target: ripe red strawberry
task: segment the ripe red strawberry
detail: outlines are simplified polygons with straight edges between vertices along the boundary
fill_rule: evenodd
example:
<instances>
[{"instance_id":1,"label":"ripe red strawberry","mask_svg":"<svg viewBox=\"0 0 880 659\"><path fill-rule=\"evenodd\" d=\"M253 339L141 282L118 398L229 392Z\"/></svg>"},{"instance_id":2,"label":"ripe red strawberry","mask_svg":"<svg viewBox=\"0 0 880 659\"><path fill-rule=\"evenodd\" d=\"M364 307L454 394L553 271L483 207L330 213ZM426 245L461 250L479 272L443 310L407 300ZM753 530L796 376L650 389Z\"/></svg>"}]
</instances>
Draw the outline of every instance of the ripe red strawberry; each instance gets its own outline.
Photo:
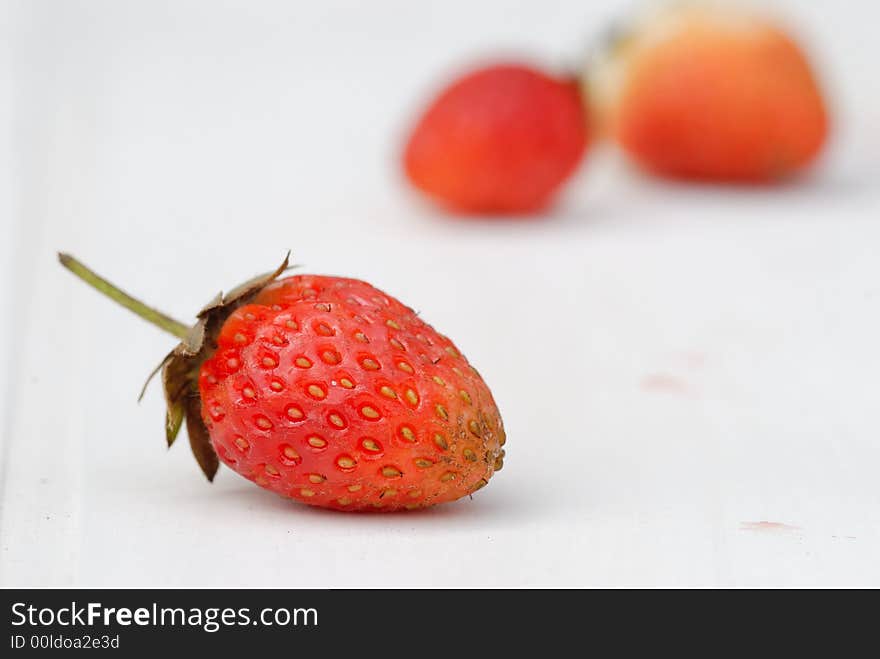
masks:
<instances>
[{"instance_id":1,"label":"ripe red strawberry","mask_svg":"<svg viewBox=\"0 0 880 659\"><path fill-rule=\"evenodd\" d=\"M607 127L628 154L647 169L666 176L725 181L774 181L808 165L816 158L827 138L828 119L821 91L803 52L786 32L758 17L732 10L689 7L670 10L648 18L625 35L600 64L588 71L592 97L607 121Z\"/></svg>"},{"instance_id":2,"label":"ripe red strawberry","mask_svg":"<svg viewBox=\"0 0 880 659\"><path fill-rule=\"evenodd\" d=\"M480 213L516 213L536 211L548 204L562 183L574 172L584 153L588 138L587 123L577 85L574 81L556 79L540 71L519 64L500 64L475 71L457 80L432 101L410 135L403 157L405 172L414 185L443 204L460 211Z\"/></svg>"},{"instance_id":3,"label":"ripe red strawberry","mask_svg":"<svg viewBox=\"0 0 880 659\"><path fill-rule=\"evenodd\" d=\"M277 280L287 261L276 272L255 280L212 302L198 314L199 321L163 363L163 378L168 406L168 440L171 444L185 418L193 451L207 477L212 480L221 460L233 470L265 488L312 505L344 510L391 510L420 508L454 500L481 488L503 463L505 437L500 416L486 384L451 342L417 317L411 309L362 281L336 277L299 275ZM183 336L183 326L113 289L108 294L163 327ZM69 256L61 255L62 263L92 284L99 278Z\"/></svg>"}]
</instances>

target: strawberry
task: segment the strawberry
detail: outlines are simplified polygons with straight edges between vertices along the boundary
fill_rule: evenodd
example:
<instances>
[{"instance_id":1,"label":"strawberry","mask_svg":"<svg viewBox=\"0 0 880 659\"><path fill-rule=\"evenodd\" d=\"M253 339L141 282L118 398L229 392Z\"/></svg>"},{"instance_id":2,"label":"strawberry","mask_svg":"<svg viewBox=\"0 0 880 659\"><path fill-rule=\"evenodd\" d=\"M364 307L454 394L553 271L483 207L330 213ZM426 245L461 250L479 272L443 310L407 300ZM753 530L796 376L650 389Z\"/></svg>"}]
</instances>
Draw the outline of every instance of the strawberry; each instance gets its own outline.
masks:
<instances>
[{"instance_id":1,"label":"strawberry","mask_svg":"<svg viewBox=\"0 0 880 659\"><path fill-rule=\"evenodd\" d=\"M457 211L480 213L530 213L546 206L563 182L574 172L586 149L589 132L576 82L557 79L537 70L518 64L499 64L477 70L456 80L431 102L411 133L402 156L405 173L416 187L443 204Z\"/></svg>"},{"instance_id":2,"label":"strawberry","mask_svg":"<svg viewBox=\"0 0 880 659\"><path fill-rule=\"evenodd\" d=\"M416 509L455 500L482 487L503 464L505 436L500 416L487 385L450 340L422 321L411 309L363 281L329 276L299 275L278 279L288 264L216 298L198 313L198 322L191 329L127 296L68 255L60 255L61 262L77 275L152 322L183 339L161 364L168 409L166 427L167 442L172 444L182 424L186 424L192 450L207 478L212 480L221 462L261 487L311 505L347 511Z\"/></svg>"},{"instance_id":3,"label":"strawberry","mask_svg":"<svg viewBox=\"0 0 880 659\"><path fill-rule=\"evenodd\" d=\"M776 180L803 168L815 159L827 137L828 119L822 95L804 53L787 33L757 16L719 9L690 7L664 11L637 24L615 44L597 66L588 70L588 82L592 96L609 130L626 152L645 168L662 175L692 179L763 182Z\"/></svg>"}]
</instances>

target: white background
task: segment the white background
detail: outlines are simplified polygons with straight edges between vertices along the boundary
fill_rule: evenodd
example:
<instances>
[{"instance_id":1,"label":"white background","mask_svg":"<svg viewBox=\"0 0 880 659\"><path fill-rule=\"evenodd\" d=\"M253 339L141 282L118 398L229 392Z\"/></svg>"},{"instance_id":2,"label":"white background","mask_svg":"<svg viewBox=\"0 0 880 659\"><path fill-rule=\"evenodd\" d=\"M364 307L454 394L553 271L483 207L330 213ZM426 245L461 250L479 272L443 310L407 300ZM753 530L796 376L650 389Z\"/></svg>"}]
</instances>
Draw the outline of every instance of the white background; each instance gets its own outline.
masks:
<instances>
[{"instance_id":1,"label":"white background","mask_svg":"<svg viewBox=\"0 0 880 659\"><path fill-rule=\"evenodd\" d=\"M633 2L563 2L30 2L4 0L0 27L0 256L2 261L0 585L462 586L711 585L880 585L880 258L880 84L877 77L879 8L875 2L774 2L811 49L835 112L835 142L811 177L781 188L720 188L663 183L640 176L608 149L595 149L554 210L536 221L449 220L409 192L397 172L399 145L411 115L440 78L479 57L513 51L551 65L570 66L611 17L625 15ZM408 303L459 345L492 386L510 436L505 469L476 497L419 514L350 515L313 510L264 492L225 469L209 486L182 443L165 451L159 388L134 403L144 376L175 342L85 288L55 263L55 250L69 250L145 299L184 319L219 289L274 266L289 246L307 270L364 278Z\"/></svg>"}]
</instances>

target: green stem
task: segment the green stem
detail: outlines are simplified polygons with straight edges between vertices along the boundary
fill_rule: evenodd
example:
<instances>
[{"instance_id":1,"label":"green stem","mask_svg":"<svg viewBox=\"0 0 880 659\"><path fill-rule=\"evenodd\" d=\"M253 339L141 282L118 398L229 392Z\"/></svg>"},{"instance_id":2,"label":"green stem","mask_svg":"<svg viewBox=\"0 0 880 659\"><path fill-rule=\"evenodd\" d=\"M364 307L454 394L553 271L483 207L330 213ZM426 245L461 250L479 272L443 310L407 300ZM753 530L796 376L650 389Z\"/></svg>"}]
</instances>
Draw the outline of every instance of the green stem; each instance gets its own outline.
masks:
<instances>
[{"instance_id":1,"label":"green stem","mask_svg":"<svg viewBox=\"0 0 880 659\"><path fill-rule=\"evenodd\" d=\"M131 311L143 319L181 339L185 339L189 335L190 327L153 308L134 298L100 276L70 255L65 253L58 253L58 259L62 265L82 280L103 294Z\"/></svg>"}]
</instances>

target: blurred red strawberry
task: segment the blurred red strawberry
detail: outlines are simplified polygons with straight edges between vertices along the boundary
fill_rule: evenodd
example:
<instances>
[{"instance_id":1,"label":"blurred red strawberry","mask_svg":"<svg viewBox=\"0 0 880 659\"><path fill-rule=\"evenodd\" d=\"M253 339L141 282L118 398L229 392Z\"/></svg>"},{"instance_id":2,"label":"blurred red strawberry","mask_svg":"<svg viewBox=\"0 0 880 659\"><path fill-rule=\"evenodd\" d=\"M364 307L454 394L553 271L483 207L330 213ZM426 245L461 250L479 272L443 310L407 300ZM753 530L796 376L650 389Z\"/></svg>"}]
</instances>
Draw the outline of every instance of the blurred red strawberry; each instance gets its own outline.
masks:
<instances>
[{"instance_id":1,"label":"blurred red strawberry","mask_svg":"<svg viewBox=\"0 0 880 659\"><path fill-rule=\"evenodd\" d=\"M588 138L587 124L577 86L574 81L557 79L527 66L510 63L483 68L456 80L431 102L410 136L403 156L405 172L415 186L441 203L458 211L477 213L524 213L538 210L547 205L562 183L574 172L585 150Z\"/></svg>"},{"instance_id":2,"label":"blurred red strawberry","mask_svg":"<svg viewBox=\"0 0 880 659\"><path fill-rule=\"evenodd\" d=\"M823 98L804 54L787 34L759 17L726 9L690 8L671 9L644 20L616 43L603 62L588 71L590 91L610 133L639 164L659 174L683 178L737 181L773 181L812 163L826 140L828 121Z\"/></svg>"}]
</instances>

